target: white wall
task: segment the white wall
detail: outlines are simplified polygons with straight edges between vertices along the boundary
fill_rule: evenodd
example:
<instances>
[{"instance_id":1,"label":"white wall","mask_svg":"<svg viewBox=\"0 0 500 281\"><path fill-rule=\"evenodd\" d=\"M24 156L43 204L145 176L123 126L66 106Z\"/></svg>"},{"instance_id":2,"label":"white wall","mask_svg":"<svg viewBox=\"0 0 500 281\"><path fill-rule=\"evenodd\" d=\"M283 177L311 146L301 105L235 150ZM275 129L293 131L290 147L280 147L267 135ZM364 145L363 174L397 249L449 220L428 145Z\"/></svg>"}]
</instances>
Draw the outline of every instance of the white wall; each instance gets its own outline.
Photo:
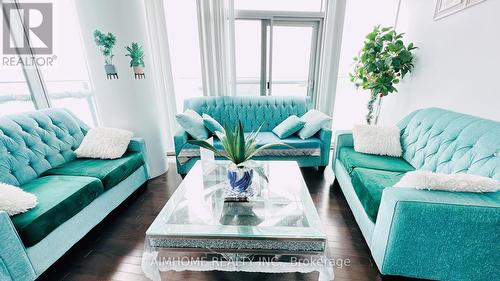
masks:
<instances>
[{"instance_id":1,"label":"white wall","mask_svg":"<svg viewBox=\"0 0 500 281\"><path fill-rule=\"evenodd\" d=\"M333 122L333 129L347 129L358 123L365 123L364 119L369 92L355 89L347 75L352 69L352 59L359 52L365 36L373 26L379 24L383 26L394 25L397 14L398 18L396 30L405 33L405 42L413 42L420 48L416 51L415 70L404 79L398 88L399 92L385 97L382 106L380 124L394 124L413 110L428 107L440 107L500 121L500 93L495 83L500 75L500 32L500 0L488 0L437 21L433 20L435 6L437 0L401 0L399 14L397 10L399 0L370 1L362 0L348 0L346 10L339 73Z\"/></svg>"},{"instance_id":2,"label":"white wall","mask_svg":"<svg viewBox=\"0 0 500 281\"><path fill-rule=\"evenodd\" d=\"M167 170L166 146L168 142L168 135L160 109L154 83L154 76L150 54L150 49L145 20L145 9L143 0L76 0L76 5L82 29L82 33L98 107L103 126L122 128L133 131L135 135L145 139L147 148L147 157L151 176L158 176ZM115 55L114 62L119 76L118 80L107 80L104 70L104 59L98 48L93 41L93 33L95 29L105 32L112 32L118 39L113 51ZM146 80L134 79L133 71L129 66L129 57L125 56L126 51L123 47L130 45L132 41L137 42L143 46L145 51L145 68Z\"/></svg>"},{"instance_id":3,"label":"white wall","mask_svg":"<svg viewBox=\"0 0 500 281\"><path fill-rule=\"evenodd\" d=\"M364 123L364 117L366 114L366 104L370 95L370 91L356 90L354 86L349 80L348 75L352 70L353 58L357 55L361 48L365 37L376 25L389 26L393 26L395 22L395 18L397 10L398 0L379 0L375 1L359 0L346 0L346 6L339 69L336 97L332 124L334 129L347 129L352 128L353 124Z\"/></svg>"},{"instance_id":4,"label":"white wall","mask_svg":"<svg viewBox=\"0 0 500 281\"><path fill-rule=\"evenodd\" d=\"M500 73L500 1L496 0L488 0L437 21L433 20L434 10L436 1L402 0L397 28L398 32L406 32L406 42L414 42L419 48L416 53L415 71L402 83L398 94L387 97L382 108L381 123L393 123L415 109L427 107L440 107L500 121L500 91L497 83Z\"/></svg>"}]
</instances>

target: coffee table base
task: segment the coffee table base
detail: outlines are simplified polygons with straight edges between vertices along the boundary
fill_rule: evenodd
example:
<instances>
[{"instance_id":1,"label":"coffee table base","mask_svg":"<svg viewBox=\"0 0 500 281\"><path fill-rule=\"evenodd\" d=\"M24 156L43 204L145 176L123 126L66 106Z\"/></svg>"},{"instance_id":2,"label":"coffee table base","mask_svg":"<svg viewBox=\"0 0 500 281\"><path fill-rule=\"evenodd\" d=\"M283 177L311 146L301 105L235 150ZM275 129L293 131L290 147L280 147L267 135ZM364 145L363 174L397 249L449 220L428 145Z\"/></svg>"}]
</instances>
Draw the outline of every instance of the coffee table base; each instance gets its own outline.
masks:
<instances>
[{"instance_id":1,"label":"coffee table base","mask_svg":"<svg viewBox=\"0 0 500 281\"><path fill-rule=\"evenodd\" d=\"M266 254L256 258L257 254L251 253L214 253L190 254L186 255L185 253L175 255L175 252L170 252L175 256L165 256L160 253L165 253L165 251L153 251L144 251L142 258L142 270L149 279L156 281L161 280L161 272L172 271L214 271L239 272L281 273L290 273L295 272L304 273L319 272L319 281L330 281L334 279L333 265L326 255L314 255L286 256L287 262L282 262L282 255L272 255Z\"/></svg>"}]
</instances>

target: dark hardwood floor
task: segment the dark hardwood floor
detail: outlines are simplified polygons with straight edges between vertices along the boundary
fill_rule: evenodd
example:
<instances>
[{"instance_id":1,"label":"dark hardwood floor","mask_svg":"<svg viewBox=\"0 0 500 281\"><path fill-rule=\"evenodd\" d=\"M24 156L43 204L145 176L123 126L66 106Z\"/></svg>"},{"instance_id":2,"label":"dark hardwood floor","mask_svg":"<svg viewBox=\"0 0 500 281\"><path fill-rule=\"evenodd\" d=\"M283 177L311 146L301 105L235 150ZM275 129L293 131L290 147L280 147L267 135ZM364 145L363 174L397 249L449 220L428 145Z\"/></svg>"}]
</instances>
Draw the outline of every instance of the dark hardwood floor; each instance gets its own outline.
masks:
<instances>
[{"instance_id":1,"label":"dark hardwood floor","mask_svg":"<svg viewBox=\"0 0 500 281\"><path fill-rule=\"evenodd\" d=\"M175 164L171 164L166 174L152 180L132 196L102 222L41 276L39 280L148 280L143 274L140 266L145 232L156 216L180 183L182 179L176 172ZM339 187L333 185L334 179L332 170L328 166L323 175L313 168L303 168L302 173L305 179L314 202L328 234L330 253L337 263L335 270L335 280L382 280L373 259L343 195ZM268 281L273 280L317 280L319 273L299 274L274 274L207 272L166 272L161 274L164 280L197 280L201 281L248 280ZM393 280L403 280L400 278L389 278Z\"/></svg>"}]
</instances>

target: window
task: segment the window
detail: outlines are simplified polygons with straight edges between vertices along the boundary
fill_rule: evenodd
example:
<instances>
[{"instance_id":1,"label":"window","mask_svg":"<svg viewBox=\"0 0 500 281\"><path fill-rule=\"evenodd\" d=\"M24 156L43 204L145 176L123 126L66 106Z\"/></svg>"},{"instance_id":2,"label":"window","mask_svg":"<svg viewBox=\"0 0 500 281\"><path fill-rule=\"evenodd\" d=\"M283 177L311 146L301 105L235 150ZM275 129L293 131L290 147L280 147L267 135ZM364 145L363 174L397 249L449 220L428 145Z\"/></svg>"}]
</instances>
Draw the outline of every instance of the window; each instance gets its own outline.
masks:
<instances>
[{"instance_id":1,"label":"window","mask_svg":"<svg viewBox=\"0 0 500 281\"><path fill-rule=\"evenodd\" d=\"M8 65L4 64L3 61L0 67L0 115L13 114L26 111L35 110L35 105L31 93L29 85L25 75L24 70L20 64ZM8 26L11 28L9 45L12 47L19 47L23 39L22 36L22 25L20 20L14 10L3 10L4 6L1 6L2 12L0 23L0 30L4 31L4 26L2 26L7 24L6 15L8 11L11 19Z\"/></svg>"},{"instance_id":2,"label":"window","mask_svg":"<svg viewBox=\"0 0 500 281\"><path fill-rule=\"evenodd\" d=\"M95 103L89 76L88 67L80 29L74 1L58 1L55 5L53 18L54 24L54 54L57 55L57 64L53 67L41 67L40 69L48 96L52 107L66 108L76 115L87 124L96 126L98 122L95 107Z\"/></svg>"},{"instance_id":3,"label":"window","mask_svg":"<svg viewBox=\"0 0 500 281\"><path fill-rule=\"evenodd\" d=\"M262 46L261 37L261 33L262 25L260 20L237 20L235 23L235 57L236 79L236 92L240 95L258 95L266 89L261 90L261 72L262 56L261 51Z\"/></svg>"},{"instance_id":4,"label":"window","mask_svg":"<svg viewBox=\"0 0 500 281\"><path fill-rule=\"evenodd\" d=\"M12 114L27 111L34 110L35 108L25 76L21 67L2 67L0 70L0 115Z\"/></svg>"},{"instance_id":5,"label":"window","mask_svg":"<svg viewBox=\"0 0 500 281\"><path fill-rule=\"evenodd\" d=\"M317 23L313 22L309 23L277 22L274 26L272 45L273 54L269 80L271 81L269 92L273 95L297 95L299 96L312 95L311 91L314 84L315 48L313 38L317 28Z\"/></svg>"},{"instance_id":6,"label":"window","mask_svg":"<svg viewBox=\"0 0 500 281\"><path fill-rule=\"evenodd\" d=\"M20 58L24 59L33 57L38 61L53 61L49 63L42 63L37 66L33 65L2 66L0 70L0 114L16 113L50 107L61 107L69 110L89 125L97 125L97 115L82 41L74 1L59 1L33 0L29 3L52 3L52 41L53 45L52 54L38 54L32 44L40 44L40 41L33 40L26 43L30 54L22 53L16 60ZM10 25L12 37L11 41L18 45L22 42L22 38L27 36L19 18L27 15L10 10ZM42 20L44 15L35 19Z\"/></svg>"},{"instance_id":7,"label":"window","mask_svg":"<svg viewBox=\"0 0 500 281\"><path fill-rule=\"evenodd\" d=\"M234 37L231 24L228 29L231 33L229 45L234 46L234 68L236 95L256 96L277 95L290 95L315 97L320 45L324 16L322 0L234 0ZM203 21L199 22L198 16L204 15L203 6L197 7L202 2L194 0L181 1L165 0L165 10L177 111L182 111L184 99L204 95L204 82L217 80L211 77L202 78L202 54L211 58L214 46L208 46L206 50L200 50L200 38L206 35L199 27L203 28ZM217 65L213 66L214 62L210 61L204 67L225 73L225 66ZM218 42L227 39L215 38Z\"/></svg>"},{"instance_id":8,"label":"window","mask_svg":"<svg viewBox=\"0 0 500 281\"><path fill-rule=\"evenodd\" d=\"M320 12L322 8L323 0L234 0L234 5L236 10L241 10L280 11L293 11L316 12Z\"/></svg>"},{"instance_id":9,"label":"window","mask_svg":"<svg viewBox=\"0 0 500 281\"><path fill-rule=\"evenodd\" d=\"M237 95L286 95L309 96L314 97L317 72L318 50L320 39L322 23L322 15L315 12L313 18L311 14L297 13L289 16L276 12L280 16L273 16L274 12L236 11L235 30L235 45L236 83Z\"/></svg>"},{"instance_id":10,"label":"window","mask_svg":"<svg viewBox=\"0 0 500 281\"><path fill-rule=\"evenodd\" d=\"M201 66L197 15L196 0L186 0L182 1L174 0L165 0L165 10L167 25L167 29L173 78L174 78L174 88L176 100L176 107L178 112L182 112L184 100L192 97L203 96L203 84L201 70Z\"/></svg>"}]
</instances>

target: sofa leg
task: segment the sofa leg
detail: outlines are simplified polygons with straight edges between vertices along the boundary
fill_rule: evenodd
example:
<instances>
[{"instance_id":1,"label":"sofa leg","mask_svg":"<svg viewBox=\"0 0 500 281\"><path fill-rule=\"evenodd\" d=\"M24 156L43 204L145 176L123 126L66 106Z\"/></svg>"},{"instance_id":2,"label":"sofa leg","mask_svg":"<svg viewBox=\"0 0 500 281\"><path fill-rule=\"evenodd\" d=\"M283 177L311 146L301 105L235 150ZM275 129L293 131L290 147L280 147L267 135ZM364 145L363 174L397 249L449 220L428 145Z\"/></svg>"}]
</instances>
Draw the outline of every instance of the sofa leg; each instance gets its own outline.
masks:
<instances>
[{"instance_id":1,"label":"sofa leg","mask_svg":"<svg viewBox=\"0 0 500 281\"><path fill-rule=\"evenodd\" d=\"M381 274L381 280L384 281L399 281L403 280L410 281L418 281L427 280L425 279L419 279L404 277L399 276L385 275Z\"/></svg>"},{"instance_id":2,"label":"sofa leg","mask_svg":"<svg viewBox=\"0 0 500 281\"><path fill-rule=\"evenodd\" d=\"M325 170L326 166L318 166L318 172L319 174L323 174Z\"/></svg>"},{"instance_id":3,"label":"sofa leg","mask_svg":"<svg viewBox=\"0 0 500 281\"><path fill-rule=\"evenodd\" d=\"M183 180L186 176L186 174L179 174Z\"/></svg>"},{"instance_id":4,"label":"sofa leg","mask_svg":"<svg viewBox=\"0 0 500 281\"><path fill-rule=\"evenodd\" d=\"M339 188L340 190L340 185L337 179L338 178L335 178L333 183L333 187L335 188Z\"/></svg>"}]
</instances>

